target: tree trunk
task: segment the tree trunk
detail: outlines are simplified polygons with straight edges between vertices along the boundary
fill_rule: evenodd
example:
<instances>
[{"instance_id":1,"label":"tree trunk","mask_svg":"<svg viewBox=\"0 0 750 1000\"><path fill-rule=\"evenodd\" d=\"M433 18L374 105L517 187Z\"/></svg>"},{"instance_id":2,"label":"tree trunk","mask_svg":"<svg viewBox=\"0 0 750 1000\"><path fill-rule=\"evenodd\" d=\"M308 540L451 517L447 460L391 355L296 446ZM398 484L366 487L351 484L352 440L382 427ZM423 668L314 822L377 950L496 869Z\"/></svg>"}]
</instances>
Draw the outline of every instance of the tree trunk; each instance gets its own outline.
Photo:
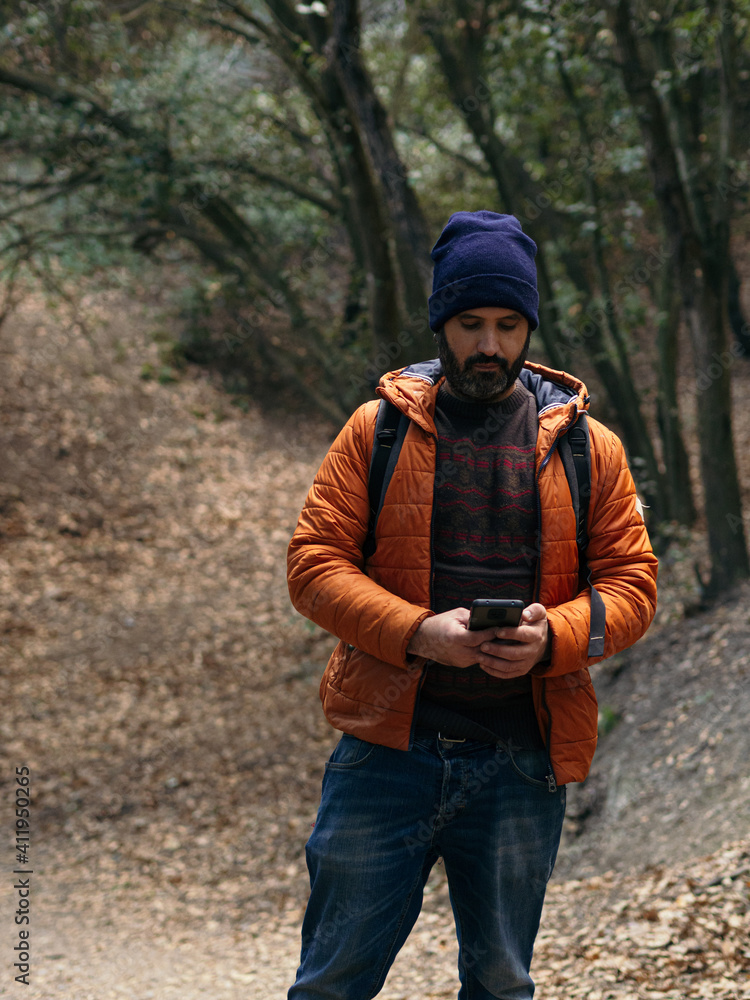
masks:
<instances>
[{"instance_id":1,"label":"tree trunk","mask_svg":"<svg viewBox=\"0 0 750 1000\"><path fill-rule=\"evenodd\" d=\"M529 175L523 164L508 153L495 131L495 117L491 93L483 76L484 52L483 7L478 22L476 8L470 16L464 0L456 0L450 14L432 4L418 3L418 21L436 49L453 102L462 115L486 161L505 211L520 214L520 205L549 205L549 197ZM539 330L552 365L562 370L579 350L586 349L614 408L639 486L657 521L665 516L665 481L660 472L626 354L620 349L616 365L606 345L604 333L607 324L614 325L612 309L601 319L588 315L585 335L568 336L555 307L543 241L538 239L537 263L542 313L553 321ZM588 302L593 299L593 290L576 254L568 253L562 259L569 278ZM552 210L536 215L538 232L550 241L561 237L555 226L567 226L568 222ZM459 19L467 26L461 29L454 27ZM604 287L602 293L606 299L608 288Z\"/></svg>"},{"instance_id":2,"label":"tree trunk","mask_svg":"<svg viewBox=\"0 0 750 1000\"><path fill-rule=\"evenodd\" d=\"M426 293L421 277L415 278L415 261L430 258L425 240L419 253L399 253L397 236L418 231L410 220L420 217L415 197L406 183L406 172L395 149L386 118L363 63L358 45L347 37L358 38L359 14L355 0L337 0L334 17L306 16L287 0L264 0L279 27L259 23L252 13L236 6L235 12L265 34L275 51L302 86L323 129L340 182L343 217L352 245L362 260L367 293L372 341L370 348L371 364L361 373L352 373L350 389L368 397L378 375L394 365L396 358L403 364L412 359L402 357L405 341L425 357L433 351L427 331ZM402 184L391 185L391 199L385 196L385 177L401 176ZM308 55L300 44L303 39L311 49ZM409 293L409 307L404 308L404 294ZM408 339L402 335L405 328L413 331ZM419 317L411 313L412 302Z\"/></svg>"},{"instance_id":3,"label":"tree trunk","mask_svg":"<svg viewBox=\"0 0 750 1000\"><path fill-rule=\"evenodd\" d=\"M617 42L623 81L640 123L653 183L665 227L674 250L679 285L694 355L699 408L698 429L711 567L708 595L713 597L750 574L732 429L731 376L732 355L728 350L726 313L729 234L729 205L711 199L708 192L717 187L707 182L702 159L692 155L689 122L683 117L689 112L676 96L666 96L667 114L652 83L653 72L649 70L649 54L661 69L673 72L666 27L651 31L648 54L644 47L646 43L636 32L629 0L614 0L609 5L609 23ZM720 136L728 134L729 106L722 100ZM718 164L718 178L724 168Z\"/></svg>"},{"instance_id":4,"label":"tree trunk","mask_svg":"<svg viewBox=\"0 0 750 1000\"><path fill-rule=\"evenodd\" d=\"M733 335L742 355L750 358L750 323L746 320L743 312L740 293L741 289L741 283L734 263L730 256L728 264L728 316Z\"/></svg>"},{"instance_id":5,"label":"tree trunk","mask_svg":"<svg viewBox=\"0 0 750 1000\"><path fill-rule=\"evenodd\" d=\"M332 54L332 65L346 98L350 119L356 122L363 138L372 167L378 181L379 192L387 208L388 227L376 235L385 242L393 239L406 315L421 317L426 330L427 298L431 275L427 227L420 206L408 180L407 172L396 149L386 113L376 93L362 56L361 47L361 31L358 0L335 0L333 7L333 45L327 47Z\"/></svg>"},{"instance_id":6,"label":"tree trunk","mask_svg":"<svg viewBox=\"0 0 750 1000\"><path fill-rule=\"evenodd\" d=\"M673 267L668 267L665 271L659 292L659 316L657 330L658 363L659 377L657 403L657 413L663 447L663 454L670 505L670 517L681 524L690 525L695 521L696 513L690 476L688 455L684 445L680 419L676 380L678 353L678 335L680 312Z\"/></svg>"},{"instance_id":7,"label":"tree trunk","mask_svg":"<svg viewBox=\"0 0 750 1000\"><path fill-rule=\"evenodd\" d=\"M711 577L707 587L709 596L715 596L750 574L733 437L731 397L731 367L735 357L728 350L725 319L726 299L726 270L717 259L707 260L704 253L699 264L686 253L682 273L683 296L697 370L700 454L711 562Z\"/></svg>"}]
</instances>

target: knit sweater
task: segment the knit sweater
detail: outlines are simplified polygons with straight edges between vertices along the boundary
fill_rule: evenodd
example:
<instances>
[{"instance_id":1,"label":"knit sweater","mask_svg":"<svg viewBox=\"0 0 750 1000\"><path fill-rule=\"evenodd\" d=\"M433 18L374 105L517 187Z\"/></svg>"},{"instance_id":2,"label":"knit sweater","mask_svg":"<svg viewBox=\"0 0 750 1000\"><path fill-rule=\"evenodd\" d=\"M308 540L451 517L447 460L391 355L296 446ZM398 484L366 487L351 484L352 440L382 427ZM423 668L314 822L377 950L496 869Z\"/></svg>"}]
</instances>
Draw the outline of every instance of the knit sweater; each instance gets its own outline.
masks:
<instances>
[{"instance_id":1,"label":"knit sweater","mask_svg":"<svg viewBox=\"0 0 750 1000\"><path fill-rule=\"evenodd\" d=\"M461 400L441 388L438 394L435 419L439 445L433 516L434 562L433 609L437 614L458 607L469 607L475 598L515 598L527 604L532 600L536 563L536 506L534 472L534 456L538 423L535 399L519 381L507 399L491 404ZM434 663L428 666L421 699L452 709L522 746L542 746L531 697L531 680L529 676L506 680L492 677L477 665L462 669Z\"/></svg>"}]
</instances>

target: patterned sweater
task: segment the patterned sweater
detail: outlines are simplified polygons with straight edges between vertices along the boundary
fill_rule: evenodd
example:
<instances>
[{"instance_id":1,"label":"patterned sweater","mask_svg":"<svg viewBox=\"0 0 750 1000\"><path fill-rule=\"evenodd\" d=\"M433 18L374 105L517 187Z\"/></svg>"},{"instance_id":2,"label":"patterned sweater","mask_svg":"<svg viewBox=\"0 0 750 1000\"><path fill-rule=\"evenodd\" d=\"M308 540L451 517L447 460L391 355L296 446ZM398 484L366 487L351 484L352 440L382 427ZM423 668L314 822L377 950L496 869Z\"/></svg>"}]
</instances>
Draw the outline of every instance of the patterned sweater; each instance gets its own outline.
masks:
<instances>
[{"instance_id":1,"label":"patterned sweater","mask_svg":"<svg viewBox=\"0 0 750 1000\"><path fill-rule=\"evenodd\" d=\"M457 607L469 607L474 598L515 598L531 603L536 569L537 528L534 459L538 423L535 398L517 381L513 393L501 402L488 404L457 399L442 388L438 395L435 418L439 445L433 516L434 562L433 609L437 614ZM451 708L521 746L542 746L531 698L530 676L507 680L494 678L477 666L458 668L432 663L428 668L421 699Z\"/></svg>"}]
</instances>

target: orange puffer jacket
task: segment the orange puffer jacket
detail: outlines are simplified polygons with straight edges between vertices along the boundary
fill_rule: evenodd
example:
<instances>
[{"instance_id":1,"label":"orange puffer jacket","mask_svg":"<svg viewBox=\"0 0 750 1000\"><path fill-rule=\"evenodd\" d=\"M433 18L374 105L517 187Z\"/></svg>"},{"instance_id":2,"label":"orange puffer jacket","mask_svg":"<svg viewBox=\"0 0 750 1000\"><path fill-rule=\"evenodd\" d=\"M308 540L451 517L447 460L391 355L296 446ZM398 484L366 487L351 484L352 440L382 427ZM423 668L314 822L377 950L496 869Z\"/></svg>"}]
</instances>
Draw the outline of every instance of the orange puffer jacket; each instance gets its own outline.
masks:
<instances>
[{"instance_id":1,"label":"orange puffer jacket","mask_svg":"<svg viewBox=\"0 0 750 1000\"><path fill-rule=\"evenodd\" d=\"M431 527L437 439L433 416L438 388L443 379L437 360L393 372L381 378L378 394L393 401L411 420L378 520L377 549L366 566L362 551L369 520L368 479L378 401L367 402L353 414L331 447L314 480L289 547L288 576L291 599L297 610L340 639L324 672L320 693L326 717L334 727L368 741L407 751L410 747L417 701L426 661L406 654L409 640L430 611L432 567ZM567 479L555 443L589 402L584 384L570 375L527 363L519 378L537 398L539 426L536 454L540 543L537 562L536 599L546 607L552 638L551 663L532 668L534 706L558 784L585 779L597 740L597 703L587 666L601 658L588 658L590 590L579 582L575 519ZM591 470L587 558L593 581L606 606L605 657L635 643L647 630L655 612L657 563L638 506L634 485L618 437L590 418Z\"/></svg>"}]
</instances>

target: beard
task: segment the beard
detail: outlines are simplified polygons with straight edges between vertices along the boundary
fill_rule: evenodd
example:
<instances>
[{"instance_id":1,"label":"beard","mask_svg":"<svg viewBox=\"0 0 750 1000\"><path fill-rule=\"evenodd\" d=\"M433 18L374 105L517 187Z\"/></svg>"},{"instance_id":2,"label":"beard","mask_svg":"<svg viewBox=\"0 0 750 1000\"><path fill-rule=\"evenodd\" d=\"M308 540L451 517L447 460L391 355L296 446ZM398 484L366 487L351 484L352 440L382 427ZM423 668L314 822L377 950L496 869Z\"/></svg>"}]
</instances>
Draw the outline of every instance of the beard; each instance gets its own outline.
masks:
<instances>
[{"instance_id":1,"label":"beard","mask_svg":"<svg viewBox=\"0 0 750 1000\"><path fill-rule=\"evenodd\" d=\"M527 336L524 346L517 358L512 361L497 355L491 357L478 353L469 357L461 364L447 342L444 331L440 330L437 334L438 353L447 382L452 392L460 398L473 401L486 402L493 402L513 386L526 360L529 348L531 331ZM476 369L475 365L494 363L499 367L493 371L481 371Z\"/></svg>"}]
</instances>

